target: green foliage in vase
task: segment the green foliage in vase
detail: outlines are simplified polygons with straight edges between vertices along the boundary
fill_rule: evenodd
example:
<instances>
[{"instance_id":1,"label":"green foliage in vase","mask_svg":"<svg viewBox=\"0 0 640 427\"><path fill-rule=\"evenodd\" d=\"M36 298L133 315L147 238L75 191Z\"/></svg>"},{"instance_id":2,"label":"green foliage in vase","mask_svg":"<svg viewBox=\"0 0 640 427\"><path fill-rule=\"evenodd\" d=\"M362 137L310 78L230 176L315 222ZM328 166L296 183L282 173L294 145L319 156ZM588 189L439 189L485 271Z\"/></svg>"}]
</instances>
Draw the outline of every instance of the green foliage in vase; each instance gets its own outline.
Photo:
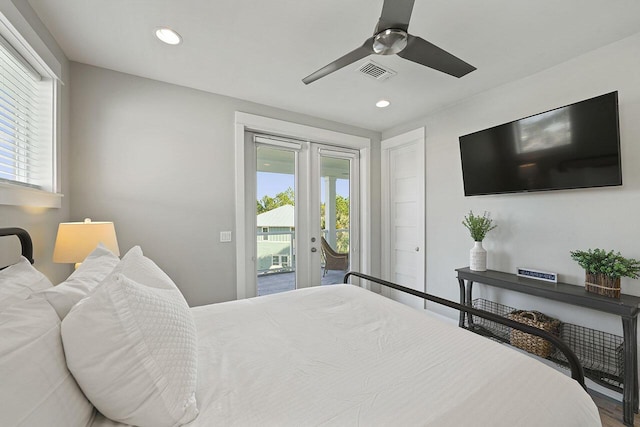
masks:
<instances>
[{"instance_id":1,"label":"green foliage in vase","mask_svg":"<svg viewBox=\"0 0 640 427\"><path fill-rule=\"evenodd\" d=\"M601 249L589 249L586 251L578 250L570 252L572 259L576 261L588 273L605 275L615 279L622 277L627 277L635 279L639 278L640 268L640 261L633 259L622 257L620 252L608 251Z\"/></svg>"},{"instance_id":2,"label":"green foliage in vase","mask_svg":"<svg viewBox=\"0 0 640 427\"><path fill-rule=\"evenodd\" d=\"M487 233L497 227L497 225L493 225L493 220L489 217L489 213L485 211L482 216L474 215L471 210L462 223L465 227L469 229L472 238L477 242L483 241Z\"/></svg>"}]
</instances>

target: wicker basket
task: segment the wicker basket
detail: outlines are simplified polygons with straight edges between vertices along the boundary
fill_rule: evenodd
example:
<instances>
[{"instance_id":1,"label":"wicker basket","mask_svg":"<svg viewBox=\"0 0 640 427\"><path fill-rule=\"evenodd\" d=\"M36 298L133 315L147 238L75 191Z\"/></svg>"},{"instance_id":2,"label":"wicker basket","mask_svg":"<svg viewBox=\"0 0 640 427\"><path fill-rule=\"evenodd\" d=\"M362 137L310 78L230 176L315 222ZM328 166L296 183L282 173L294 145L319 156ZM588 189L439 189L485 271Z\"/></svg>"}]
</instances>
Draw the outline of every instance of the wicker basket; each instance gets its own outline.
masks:
<instances>
[{"instance_id":1,"label":"wicker basket","mask_svg":"<svg viewBox=\"0 0 640 427\"><path fill-rule=\"evenodd\" d=\"M512 328L510 334L510 343L513 345L526 351L544 358L550 356L554 348L553 344L543 338L520 331ZM560 321L547 316L539 312L533 311L516 310L508 314L508 318L524 324L544 330L554 335L559 336Z\"/></svg>"},{"instance_id":2,"label":"wicker basket","mask_svg":"<svg viewBox=\"0 0 640 427\"><path fill-rule=\"evenodd\" d=\"M585 289L590 292L614 298L619 298L621 293L620 284L620 278L612 278L603 274L585 272Z\"/></svg>"}]
</instances>

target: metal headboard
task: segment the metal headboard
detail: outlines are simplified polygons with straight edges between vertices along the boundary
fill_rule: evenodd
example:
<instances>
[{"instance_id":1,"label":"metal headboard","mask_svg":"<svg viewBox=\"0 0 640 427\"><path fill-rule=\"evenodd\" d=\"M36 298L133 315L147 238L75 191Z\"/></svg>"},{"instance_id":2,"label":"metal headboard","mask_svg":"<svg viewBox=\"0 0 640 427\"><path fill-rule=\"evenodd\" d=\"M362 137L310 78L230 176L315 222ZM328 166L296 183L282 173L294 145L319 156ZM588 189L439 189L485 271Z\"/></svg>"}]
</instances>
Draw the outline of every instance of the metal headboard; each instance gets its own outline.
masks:
<instances>
[{"instance_id":1,"label":"metal headboard","mask_svg":"<svg viewBox=\"0 0 640 427\"><path fill-rule=\"evenodd\" d=\"M9 228L0 228L0 236L10 236L14 235L18 237L20 241L21 245L21 254L32 264L34 263L33 254L33 246L31 238L28 232L24 229L15 227Z\"/></svg>"}]
</instances>

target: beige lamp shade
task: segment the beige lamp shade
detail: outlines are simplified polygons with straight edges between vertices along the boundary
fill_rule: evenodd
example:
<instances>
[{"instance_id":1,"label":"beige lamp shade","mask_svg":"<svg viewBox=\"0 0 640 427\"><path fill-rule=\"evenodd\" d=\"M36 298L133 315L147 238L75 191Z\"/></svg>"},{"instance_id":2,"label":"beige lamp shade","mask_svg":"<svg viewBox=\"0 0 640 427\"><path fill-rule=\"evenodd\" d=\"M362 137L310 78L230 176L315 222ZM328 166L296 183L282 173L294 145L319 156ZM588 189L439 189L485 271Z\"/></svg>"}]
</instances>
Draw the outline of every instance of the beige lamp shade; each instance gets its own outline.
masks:
<instances>
[{"instance_id":1,"label":"beige lamp shade","mask_svg":"<svg viewBox=\"0 0 640 427\"><path fill-rule=\"evenodd\" d=\"M83 222L78 222L60 223L59 226L53 254L53 261L57 263L80 263L101 243L116 255L120 255L114 226L113 222L93 222L88 218Z\"/></svg>"}]
</instances>

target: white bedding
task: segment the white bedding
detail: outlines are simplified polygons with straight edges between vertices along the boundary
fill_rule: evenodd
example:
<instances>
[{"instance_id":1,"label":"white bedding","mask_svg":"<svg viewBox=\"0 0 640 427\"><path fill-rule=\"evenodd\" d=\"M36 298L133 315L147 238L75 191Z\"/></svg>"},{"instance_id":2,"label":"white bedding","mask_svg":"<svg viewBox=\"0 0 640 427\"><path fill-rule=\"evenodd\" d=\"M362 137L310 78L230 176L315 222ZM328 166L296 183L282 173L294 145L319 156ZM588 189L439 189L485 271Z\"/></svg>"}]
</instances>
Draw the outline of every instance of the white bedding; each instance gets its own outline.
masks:
<instances>
[{"instance_id":1,"label":"white bedding","mask_svg":"<svg viewBox=\"0 0 640 427\"><path fill-rule=\"evenodd\" d=\"M352 285L334 285L301 290L275 295L193 308L199 341L197 401L200 414L189 426L298 426L321 425L352 426L481 426L584 427L601 425L596 406L586 392L572 379L519 352ZM119 425L98 415L93 426L100 427Z\"/></svg>"}]
</instances>

